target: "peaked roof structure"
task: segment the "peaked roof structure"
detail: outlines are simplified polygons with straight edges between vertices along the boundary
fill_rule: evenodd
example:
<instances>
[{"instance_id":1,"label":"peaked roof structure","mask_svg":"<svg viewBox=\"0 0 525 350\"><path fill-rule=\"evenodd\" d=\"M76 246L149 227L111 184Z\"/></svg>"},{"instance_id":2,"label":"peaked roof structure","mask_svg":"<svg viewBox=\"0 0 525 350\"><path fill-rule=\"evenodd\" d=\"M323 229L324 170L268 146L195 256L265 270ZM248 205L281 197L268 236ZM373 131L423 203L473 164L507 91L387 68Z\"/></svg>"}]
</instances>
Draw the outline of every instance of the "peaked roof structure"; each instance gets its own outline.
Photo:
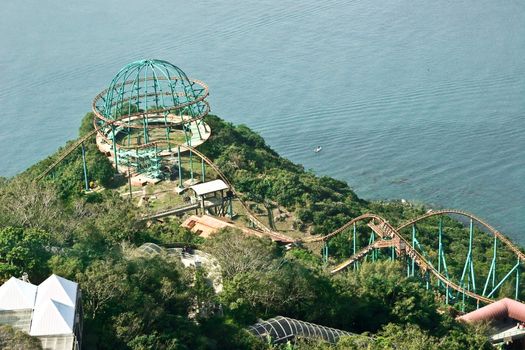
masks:
<instances>
[{"instance_id":1,"label":"peaked roof structure","mask_svg":"<svg viewBox=\"0 0 525 350\"><path fill-rule=\"evenodd\" d=\"M35 303L35 299L37 292L37 286L13 277L12 277L0 287L0 310L9 310L32 309Z\"/></svg>"},{"instance_id":2,"label":"peaked roof structure","mask_svg":"<svg viewBox=\"0 0 525 350\"><path fill-rule=\"evenodd\" d=\"M71 306L63 304L55 300L47 299L35 308L29 334L33 336L68 334L73 333L75 312L75 308Z\"/></svg>"},{"instance_id":3,"label":"peaked roof structure","mask_svg":"<svg viewBox=\"0 0 525 350\"><path fill-rule=\"evenodd\" d=\"M503 299L488 305L459 317L457 319L468 323L488 320L510 318L521 322L525 322L525 304L509 298L503 298Z\"/></svg>"},{"instance_id":4,"label":"peaked roof structure","mask_svg":"<svg viewBox=\"0 0 525 350\"><path fill-rule=\"evenodd\" d=\"M78 288L78 284L61 277L53 274L44 281L38 286L38 292L35 304L35 307L38 307L40 303L44 302L48 299L52 299L66 305L72 306L74 307L76 303L77 292Z\"/></svg>"},{"instance_id":5,"label":"peaked roof structure","mask_svg":"<svg viewBox=\"0 0 525 350\"><path fill-rule=\"evenodd\" d=\"M76 304L77 302L78 284L53 274L44 281L38 286L25 282L14 277L12 277L0 287L0 311L4 310L8 311L26 309L32 310L32 317L30 323L29 334L33 336L66 335L74 334Z\"/></svg>"}]
</instances>

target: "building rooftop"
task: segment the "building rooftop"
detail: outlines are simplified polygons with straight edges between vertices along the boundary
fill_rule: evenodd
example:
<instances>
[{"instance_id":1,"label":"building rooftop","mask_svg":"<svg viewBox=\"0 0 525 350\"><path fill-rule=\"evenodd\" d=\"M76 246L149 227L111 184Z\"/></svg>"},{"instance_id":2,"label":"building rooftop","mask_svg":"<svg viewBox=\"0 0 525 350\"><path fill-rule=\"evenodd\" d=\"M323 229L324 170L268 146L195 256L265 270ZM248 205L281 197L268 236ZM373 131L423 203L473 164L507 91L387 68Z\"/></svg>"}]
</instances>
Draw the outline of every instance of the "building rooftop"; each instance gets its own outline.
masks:
<instances>
[{"instance_id":1,"label":"building rooftop","mask_svg":"<svg viewBox=\"0 0 525 350\"><path fill-rule=\"evenodd\" d=\"M13 277L12 277L0 287L0 310L12 310L31 309L34 307L37 290L37 286Z\"/></svg>"},{"instance_id":2,"label":"building rooftop","mask_svg":"<svg viewBox=\"0 0 525 350\"><path fill-rule=\"evenodd\" d=\"M253 334L265 340L269 340L273 343L282 343L297 337L312 339L321 339L331 343L337 343L340 337L352 335L350 332L319 325L286 317L278 316L268 320L259 322L249 327L248 330Z\"/></svg>"},{"instance_id":3,"label":"building rooftop","mask_svg":"<svg viewBox=\"0 0 525 350\"><path fill-rule=\"evenodd\" d=\"M69 280L53 274L44 281L38 286L38 291L35 306L39 305L47 300L51 299L60 302L60 303L74 307L77 299L78 284Z\"/></svg>"},{"instance_id":4,"label":"building rooftop","mask_svg":"<svg viewBox=\"0 0 525 350\"><path fill-rule=\"evenodd\" d=\"M12 277L0 287L0 311L11 311L15 310L28 309L32 310L32 314L30 323L29 334L33 336L65 335L74 333L75 316L78 288L78 284L61 277L53 274L44 281L38 286L32 284Z\"/></svg>"},{"instance_id":5,"label":"building rooftop","mask_svg":"<svg viewBox=\"0 0 525 350\"><path fill-rule=\"evenodd\" d=\"M459 317L458 320L468 322L472 322L510 318L521 322L525 322L525 304L509 298L503 298L503 299L488 305Z\"/></svg>"},{"instance_id":6,"label":"building rooftop","mask_svg":"<svg viewBox=\"0 0 525 350\"><path fill-rule=\"evenodd\" d=\"M216 180L210 181L191 186L190 188L195 191L196 195L200 196L203 195L216 192L219 191L228 189L230 187L222 180L218 179Z\"/></svg>"},{"instance_id":7,"label":"building rooftop","mask_svg":"<svg viewBox=\"0 0 525 350\"><path fill-rule=\"evenodd\" d=\"M286 243L292 243L293 241L288 237L277 232L263 232L239 226L237 226L234 222L208 215L197 216L195 215L191 215L182 223L182 227L184 227L204 238L207 238L214 234L220 229L228 227L235 228L241 230L244 234L261 238L266 237L270 238L271 240Z\"/></svg>"},{"instance_id":8,"label":"building rooftop","mask_svg":"<svg viewBox=\"0 0 525 350\"><path fill-rule=\"evenodd\" d=\"M57 301L51 299L47 299L34 309L33 317L29 334L33 336L43 336L54 335L71 334L74 332L75 312L75 308L71 306L63 304Z\"/></svg>"}]
</instances>

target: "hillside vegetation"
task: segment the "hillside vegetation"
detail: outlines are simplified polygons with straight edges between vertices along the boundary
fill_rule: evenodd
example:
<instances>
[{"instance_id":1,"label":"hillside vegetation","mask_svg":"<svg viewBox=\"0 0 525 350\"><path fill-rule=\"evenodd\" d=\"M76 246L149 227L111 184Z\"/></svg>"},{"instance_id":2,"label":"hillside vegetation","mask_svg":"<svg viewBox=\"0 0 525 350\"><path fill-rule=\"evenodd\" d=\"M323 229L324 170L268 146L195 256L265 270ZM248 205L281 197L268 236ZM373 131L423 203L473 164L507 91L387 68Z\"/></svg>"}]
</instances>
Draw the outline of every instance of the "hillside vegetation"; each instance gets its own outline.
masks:
<instances>
[{"instance_id":1,"label":"hillside vegetation","mask_svg":"<svg viewBox=\"0 0 525 350\"><path fill-rule=\"evenodd\" d=\"M268 240L245 236L234 230L225 230L205 242L181 227L177 219L150 225L140 220L140 210L112 189L122 184L114 178L110 163L97 149L93 139L85 145L90 178L105 189L87 194L83 193L83 175L80 149L74 152L43 181L36 183L32 179L44 170L58 155L53 155L11 179L0 180L0 282L27 271L32 283L39 283L52 272L79 282L83 292L84 319L84 344L86 349L270 349L277 348L251 336L244 328L260 319L282 315L362 334L344 338L335 346L318 343L297 343L293 349L479 349L490 348L482 329L459 324L454 320L455 310L440 303L434 292L425 288L418 276L408 277L404 263L385 261L362 264L360 269L332 276L325 270L318 251L300 247L289 251ZM206 120L213 131L211 139L199 148L219 166L246 200L280 206L291 212L298 228L304 235L328 233L362 213L373 212L383 216L395 225L425 212L425 208L406 205L399 202L384 203L364 201L345 182L325 176L319 176L281 157L269 147L261 137L243 125L236 126L209 115ZM145 242L169 246L177 243L196 244L217 258L223 273L223 291L216 295L202 272L184 268L178 260L165 255L145 256L135 249ZM348 236L344 234L330 241L330 255L340 258L350 255ZM444 234L447 242L464 233L462 225L450 219L446 222L454 227ZM465 246L459 244L451 255L451 261L464 259ZM79 135L85 135L91 128L89 113L82 122ZM484 255L483 247L492 241L479 239L480 247L473 254ZM502 265L516 263L511 256L501 255ZM427 228L421 225L422 236ZM451 263L451 269L460 268Z\"/></svg>"}]
</instances>

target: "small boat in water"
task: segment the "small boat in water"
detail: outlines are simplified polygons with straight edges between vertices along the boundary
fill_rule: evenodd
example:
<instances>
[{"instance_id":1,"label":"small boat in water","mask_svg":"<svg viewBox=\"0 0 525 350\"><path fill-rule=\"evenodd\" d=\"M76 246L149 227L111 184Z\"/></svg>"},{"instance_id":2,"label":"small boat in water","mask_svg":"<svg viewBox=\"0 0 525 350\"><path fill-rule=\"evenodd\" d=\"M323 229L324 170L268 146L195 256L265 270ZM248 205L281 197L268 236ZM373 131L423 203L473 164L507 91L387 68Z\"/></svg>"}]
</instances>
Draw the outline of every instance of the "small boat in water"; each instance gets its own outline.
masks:
<instances>
[{"instance_id":1,"label":"small boat in water","mask_svg":"<svg viewBox=\"0 0 525 350\"><path fill-rule=\"evenodd\" d=\"M314 151L315 153L319 153L322 149L322 147L321 146L317 146L316 150L315 148Z\"/></svg>"}]
</instances>

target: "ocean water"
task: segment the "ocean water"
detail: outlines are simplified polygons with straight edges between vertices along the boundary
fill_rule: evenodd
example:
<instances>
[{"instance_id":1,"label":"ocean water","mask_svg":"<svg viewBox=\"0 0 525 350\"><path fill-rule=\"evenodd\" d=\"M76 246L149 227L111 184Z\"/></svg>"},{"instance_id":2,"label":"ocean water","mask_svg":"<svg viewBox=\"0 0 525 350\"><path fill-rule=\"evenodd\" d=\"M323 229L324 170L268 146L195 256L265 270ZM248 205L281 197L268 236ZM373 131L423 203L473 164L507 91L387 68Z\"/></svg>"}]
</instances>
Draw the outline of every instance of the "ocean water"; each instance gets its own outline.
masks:
<instances>
[{"instance_id":1,"label":"ocean water","mask_svg":"<svg viewBox=\"0 0 525 350\"><path fill-rule=\"evenodd\" d=\"M311 170L347 181L361 197L372 199L399 198L471 211L520 242L525 244L525 180L525 2L514 0L500 2L483 0L427 1L391 0L343 0L173 1L144 2L135 0L93 1L23 0L3 2L0 11L0 176L13 176L75 136L82 116L90 110L93 97L106 86L123 65L140 58L162 58L179 66L190 76L209 83L212 112L234 123L244 123L259 132L276 151ZM322 153L312 152L320 144Z\"/></svg>"}]
</instances>

